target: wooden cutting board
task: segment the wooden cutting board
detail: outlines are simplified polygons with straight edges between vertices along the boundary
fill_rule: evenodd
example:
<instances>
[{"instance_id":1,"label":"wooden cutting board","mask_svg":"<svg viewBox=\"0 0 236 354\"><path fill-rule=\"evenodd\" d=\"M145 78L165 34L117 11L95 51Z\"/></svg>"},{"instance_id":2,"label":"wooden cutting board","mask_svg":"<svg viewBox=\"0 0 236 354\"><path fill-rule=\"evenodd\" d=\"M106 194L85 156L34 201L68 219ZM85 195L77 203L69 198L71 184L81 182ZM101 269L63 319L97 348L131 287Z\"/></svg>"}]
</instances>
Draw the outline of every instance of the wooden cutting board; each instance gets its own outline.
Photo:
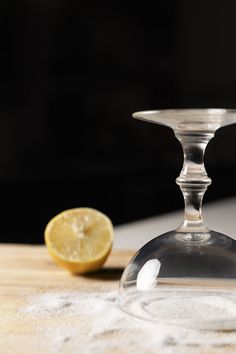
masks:
<instances>
[{"instance_id":1,"label":"wooden cutting board","mask_svg":"<svg viewBox=\"0 0 236 354\"><path fill-rule=\"evenodd\" d=\"M8 294L16 294L27 289L30 292L35 289L47 289L64 288L77 289L89 291L93 291L99 288L109 288L118 287L118 283L124 267L134 252L130 251L114 251L109 257L104 268L100 271L91 275L81 276L75 276L57 266L52 260L45 246L5 245L0 245L0 275L1 273L0 289L8 292Z\"/></svg>"},{"instance_id":2,"label":"wooden cutting board","mask_svg":"<svg viewBox=\"0 0 236 354\"><path fill-rule=\"evenodd\" d=\"M0 354L17 353L25 354L50 352L47 347L47 338L38 340L39 332L36 333L35 321L30 321L21 314L21 309L25 304L26 299L34 294L43 293L50 291L62 291L67 290L79 292L84 291L89 292L112 291L118 289L118 283L124 267L132 255L134 251L113 251L103 269L95 274L84 276L73 276L53 263L45 247L41 246L5 245L0 245ZM177 354L177 348L181 353L208 354L229 353L231 354L236 353L236 346L228 346L221 348L213 347L189 348L183 347L175 346L167 352ZM72 351L68 351L68 346L65 342L57 351L56 347L54 352L74 354L72 353L79 353L83 354L83 350ZM129 350L122 350L116 347L115 351L106 351L106 353L129 353ZM55 318L52 324L52 331L56 331L56 323ZM159 350L154 353L162 353ZM50 327L50 322L46 324ZM81 322L81 326L85 325ZM147 352L142 351L143 354Z\"/></svg>"},{"instance_id":3,"label":"wooden cutting board","mask_svg":"<svg viewBox=\"0 0 236 354\"><path fill-rule=\"evenodd\" d=\"M75 276L54 264L44 246L6 245L2 244L0 247L0 354L13 354L17 353L28 354L43 353L47 352L47 338L45 338L45 345L42 349L42 337L39 343L34 323L27 321L21 310L25 305L27 299L33 295L53 291L76 291L77 293L84 292L112 291L118 289L118 282L120 278L124 267L130 258L133 252L129 251L116 251L111 254L104 268L95 274L84 276ZM61 347L59 353L67 353L67 346L65 342L65 348ZM52 322L52 326L56 334L55 322ZM75 353L84 353L80 350Z\"/></svg>"}]
</instances>

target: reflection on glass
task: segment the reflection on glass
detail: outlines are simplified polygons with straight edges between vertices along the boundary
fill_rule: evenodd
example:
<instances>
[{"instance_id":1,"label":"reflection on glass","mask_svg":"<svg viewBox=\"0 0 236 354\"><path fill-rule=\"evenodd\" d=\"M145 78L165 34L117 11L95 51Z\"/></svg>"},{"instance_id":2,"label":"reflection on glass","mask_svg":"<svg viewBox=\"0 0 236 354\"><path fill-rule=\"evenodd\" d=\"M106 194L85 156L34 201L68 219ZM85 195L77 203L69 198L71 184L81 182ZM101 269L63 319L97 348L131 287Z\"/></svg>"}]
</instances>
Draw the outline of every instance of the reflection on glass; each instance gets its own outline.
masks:
<instances>
[{"instance_id":1,"label":"reflection on glass","mask_svg":"<svg viewBox=\"0 0 236 354\"><path fill-rule=\"evenodd\" d=\"M151 289L155 287L157 283L157 278L160 270L161 264L159 260L157 259L150 259L145 263L139 271L137 277L137 283L136 285L138 290L144 290Z\"/></svg>"}]
</instances>

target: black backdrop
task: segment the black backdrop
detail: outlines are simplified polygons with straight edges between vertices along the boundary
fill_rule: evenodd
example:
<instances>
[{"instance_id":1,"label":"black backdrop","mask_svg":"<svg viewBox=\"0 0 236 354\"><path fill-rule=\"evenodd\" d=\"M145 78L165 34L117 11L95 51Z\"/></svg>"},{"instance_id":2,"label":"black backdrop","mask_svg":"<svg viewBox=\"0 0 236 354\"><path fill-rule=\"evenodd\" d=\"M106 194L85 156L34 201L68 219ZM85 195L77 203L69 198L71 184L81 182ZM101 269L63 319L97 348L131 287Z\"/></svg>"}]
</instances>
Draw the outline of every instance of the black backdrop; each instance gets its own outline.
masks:
<instances>
[{"instance_id":1,"label":"black backdrop","mask_svg":"<svg viewBox=\"0 0 236 354\"><path fill-rule=\"evenodd\" d=\"M137 121L131 119L132 112L140 110L179 107L236 107L236 48L235 44L236 24L235 18L236 2L171 0L155 1L155 6L149 1L136 3L75 1L35 1L1 1L0 8L1 46L0 51L0 174L1 220L0 242L43 242L43 230L49 219L64 209L81 206L95 207L106 213L118 224L174 210L183 206L181 194L174 182L181 169L182 157L181 148L169 129ZM205 200L210 200L235 194L236 160L236 127L232 126L220 131L207 150L206 160L208 173L213 179L213 185L208 190Z\"/></svg>"}]
</instances>

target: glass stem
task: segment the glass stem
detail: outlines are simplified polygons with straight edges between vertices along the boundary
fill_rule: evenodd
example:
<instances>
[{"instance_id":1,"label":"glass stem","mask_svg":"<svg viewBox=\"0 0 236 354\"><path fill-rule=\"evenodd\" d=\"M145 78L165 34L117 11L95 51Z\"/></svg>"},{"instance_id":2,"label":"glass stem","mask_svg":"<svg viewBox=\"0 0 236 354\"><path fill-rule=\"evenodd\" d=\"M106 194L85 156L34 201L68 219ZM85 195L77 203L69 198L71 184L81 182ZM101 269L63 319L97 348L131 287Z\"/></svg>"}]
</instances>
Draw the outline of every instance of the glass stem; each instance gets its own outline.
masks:
<instances>
[{"instance_id":1,"label":"glass stem","mask_svg":"<svg viewBox=\"0 0 236 354\"><path fill-rule=\"evenodd\" d=\"M211 184L211 180L207 175L204 164L204 155L207 144L214 135L212 132L207 132L175 131L175 135L183 147L184 159L183 167L179 177L176 179L176 183L179 185L184 197L185 205L184 217L181 224L176 231L188 233L195 232L197 233L202 232L209 232L203 221L202 214L202 202L204 194L207 188Z\"/></svg>"}]
</instances>

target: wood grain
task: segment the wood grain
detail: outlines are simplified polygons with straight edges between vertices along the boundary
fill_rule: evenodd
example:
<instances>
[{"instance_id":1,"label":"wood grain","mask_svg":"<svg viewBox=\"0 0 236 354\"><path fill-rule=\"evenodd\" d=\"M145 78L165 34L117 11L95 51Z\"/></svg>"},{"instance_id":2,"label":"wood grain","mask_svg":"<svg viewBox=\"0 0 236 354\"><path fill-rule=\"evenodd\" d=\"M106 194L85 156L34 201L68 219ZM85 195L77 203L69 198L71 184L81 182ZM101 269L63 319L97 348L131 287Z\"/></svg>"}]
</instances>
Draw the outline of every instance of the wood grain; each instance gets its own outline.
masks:
<instances>
[{"instance_id":1,"label":"wood grain","mask_svg":"<svg viewBox=\"0 0 236 354\"><path fill-rule=\"evenodd\" d=\"M104 268L99 272L85 276L75 276L60 268L54 264L44 246L3 245L1 245L0 250L0 354L11 353L45 353L47 345L46 339L43 347L41 340L38 344L34 323L30 323L24 317L20 315L20 310L25 304L26 299L35 294L51 291L79 291L77 292L86 291L91 292L117 289L119 280L123 269L133 252L129 251L114 252L109 258Z\"/></svg>"}]
</instances>

